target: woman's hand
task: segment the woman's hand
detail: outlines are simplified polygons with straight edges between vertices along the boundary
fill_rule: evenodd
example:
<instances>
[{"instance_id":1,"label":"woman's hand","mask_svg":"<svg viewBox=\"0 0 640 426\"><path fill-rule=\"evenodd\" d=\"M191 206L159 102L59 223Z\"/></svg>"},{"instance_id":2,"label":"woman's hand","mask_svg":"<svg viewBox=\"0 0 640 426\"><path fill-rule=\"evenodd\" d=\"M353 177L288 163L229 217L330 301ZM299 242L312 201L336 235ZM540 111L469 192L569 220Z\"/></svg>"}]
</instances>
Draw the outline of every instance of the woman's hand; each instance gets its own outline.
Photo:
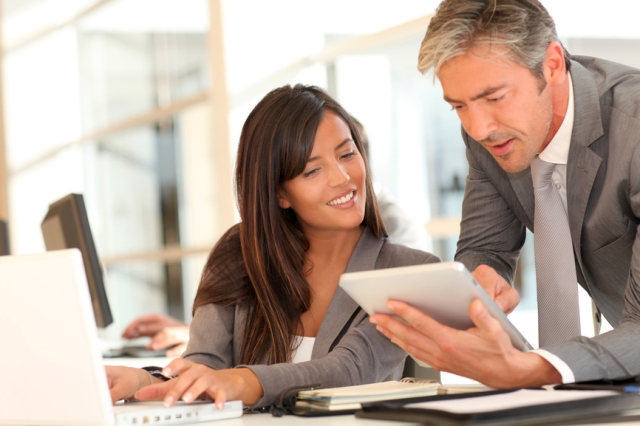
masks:
<instances>
[{"instance_id":1,"label":"woman's hand","mask_svg":"<svg viewBox=\"0 0 640 426\"><path fill-rule=\"evenodd\" d=\"M168 377L178 374L178 377L160 384L143 388L134 395L139 401L162 400L167 407L174 405L177 400L181 399L186 402L193 402L196 398L206 396L216 402L217 408L222 408L226 400L242 400L245 405L252 405L262 397L264 392L258 379L250 369L246 368L215 370L204 365L180 358L173 361L163 369L163 374Z\"/></svg>"},{"instance_id":2,"label":"woman's hand","mask_svg":"<svg viewBox=\"0 0 640 426\"><path fill-rule=\"evenodd\" d=\"M136 392L143 387L151 385L154 381L147 371L137 368L114 366L105 366L106 373L112 401L115 404L118 400L127 399L133 397Z\"/></svg>"}]
</instances>

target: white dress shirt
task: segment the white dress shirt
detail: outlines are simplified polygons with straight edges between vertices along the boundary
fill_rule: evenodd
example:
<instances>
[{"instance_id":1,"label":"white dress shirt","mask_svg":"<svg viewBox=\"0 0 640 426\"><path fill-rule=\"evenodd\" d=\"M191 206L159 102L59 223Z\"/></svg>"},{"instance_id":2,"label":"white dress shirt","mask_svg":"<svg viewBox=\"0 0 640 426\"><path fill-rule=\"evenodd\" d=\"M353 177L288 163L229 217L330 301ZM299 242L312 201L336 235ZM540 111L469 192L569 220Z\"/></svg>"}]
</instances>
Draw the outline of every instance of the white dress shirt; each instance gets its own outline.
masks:
<instances>
[{"instance_id":1,"label":"white dress shirt","mask_svg":"<svg viewBox=\"0 0 640 426\"><path fill-rule=\"evenodd\" d=\"M565 211L567 211L567 185L566 181L568 157L574 120L574 98L573 87L570 72L569 75L569 100L565 117L560 127L548 145L539 155L539 158L547 162L557 164L552 175L552 179L557 188L562 199ZM591 337L594 333L591 312L591 302L587 293L577 284L579 291L579 304L582 334ZM570 383L575 381L574 374L568 365L558 357L543 349L532 350L553 365L561 374L563 383Z\"/></svg>"}]
</instances>

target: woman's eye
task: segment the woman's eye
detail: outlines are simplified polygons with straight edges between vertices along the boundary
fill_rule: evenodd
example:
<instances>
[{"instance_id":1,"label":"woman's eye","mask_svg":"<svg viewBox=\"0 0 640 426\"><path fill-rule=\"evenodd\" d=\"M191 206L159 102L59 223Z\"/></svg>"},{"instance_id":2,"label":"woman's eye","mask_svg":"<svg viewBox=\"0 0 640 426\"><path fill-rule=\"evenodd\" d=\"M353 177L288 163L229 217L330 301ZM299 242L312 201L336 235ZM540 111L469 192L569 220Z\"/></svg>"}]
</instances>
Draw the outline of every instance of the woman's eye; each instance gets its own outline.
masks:
<instances>
[{"instance_id":1,"label":"woman's eye","mask_svg":"<svg viewBox=\"0 0 640 426\"><path fill-rule=\"evenodd\" d=\"M347 159L352 157L355 156L355 151L349 151L349 152L342 155L341 158L343 159Z\"/></svg>"},{"instance_id":2,"label":"woman's eye","mask_svg":"<svg viewBox=\"0 0 640 426\"><path fill-rule=\"evenodd\" d=\"M317 168L315 169L313 169L307 172L304 172L302 176L306 178L314 176L318 171L319 169Z\"/></svg>"}]
</instances>

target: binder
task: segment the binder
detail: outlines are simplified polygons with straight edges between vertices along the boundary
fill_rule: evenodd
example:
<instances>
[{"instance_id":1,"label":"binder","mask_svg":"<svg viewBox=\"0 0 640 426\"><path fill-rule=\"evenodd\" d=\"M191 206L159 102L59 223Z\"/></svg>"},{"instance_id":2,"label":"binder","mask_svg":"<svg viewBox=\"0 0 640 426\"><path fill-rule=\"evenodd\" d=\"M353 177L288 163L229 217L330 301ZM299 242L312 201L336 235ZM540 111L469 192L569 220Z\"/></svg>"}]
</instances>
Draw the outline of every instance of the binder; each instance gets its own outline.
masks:
<instances>
[{"instance_id":1,"label":"binder","mask_svg":"<svg viewBox=\"0 0 640 426\"><path fill-rule=\"evenodd\" d=\"M272 414L292 414L305 417L348 414L352 414L361 408L361 404L365 402L376 402L394 400L399 400L403 401L429 395L436 395L440 387L440 383L434 380L424 379L406 378L399 381L391 381L376 383L335 388L322 388L320 384L303 387L295 387L286 390L278 396Z\"/></svg>"},{"instance_id":2,"label":"binder","mask_svg":"<svg viewBox=\"0 0 640 426\"><path fill-rule=\"evenodd\" d=\"M356 417L361 418L414 422L444 426L500 426L504 425L523 426L535 425L592 423L596 420L609 421L613 419L620 420L623 415L625 420L640 418L640 394L626 393L619 393L611 391L569 391L529 390L496 391L476 394L441 396L450 398L445 404L433 397L427 397L411 401L363 404L362 409L356 412ZM467 406L482 407L476 410L466 410ZM520 404L511 403L519 400Z\"/></svg>"},{"instance_id":3,"label":"binder","mask_svg":"<svg viewBox=\"0 0 640 426\"><path fill-rule=\"evenodd\" d=\"M623 376L623 377L576 382L574 383L562 384L555 386L555 389L564 390L614 390L620 392L627 392L640 393L640 376Z\"/></svg>"}]
</instances>

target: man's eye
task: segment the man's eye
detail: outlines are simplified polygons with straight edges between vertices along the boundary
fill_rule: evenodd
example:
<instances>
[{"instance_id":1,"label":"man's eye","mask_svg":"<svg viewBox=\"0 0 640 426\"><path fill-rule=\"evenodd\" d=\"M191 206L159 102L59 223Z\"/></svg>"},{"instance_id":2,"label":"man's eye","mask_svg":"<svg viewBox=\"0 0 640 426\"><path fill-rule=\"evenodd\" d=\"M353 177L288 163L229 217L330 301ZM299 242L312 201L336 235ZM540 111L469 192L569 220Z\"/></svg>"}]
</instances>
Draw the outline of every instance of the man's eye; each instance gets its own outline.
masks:
<instances>
[{"instance_id":1,"label":"man's eye","mask_svg":"<svg viewBox=\"0 0 640 426\"><path fill-rule=\"evenodd\" d=\"M502 100L503 98L504 100L505 95L500 96L495 98L488 98L488 101L491 102L497 102Z\"/></svg>"}]
</instances>

